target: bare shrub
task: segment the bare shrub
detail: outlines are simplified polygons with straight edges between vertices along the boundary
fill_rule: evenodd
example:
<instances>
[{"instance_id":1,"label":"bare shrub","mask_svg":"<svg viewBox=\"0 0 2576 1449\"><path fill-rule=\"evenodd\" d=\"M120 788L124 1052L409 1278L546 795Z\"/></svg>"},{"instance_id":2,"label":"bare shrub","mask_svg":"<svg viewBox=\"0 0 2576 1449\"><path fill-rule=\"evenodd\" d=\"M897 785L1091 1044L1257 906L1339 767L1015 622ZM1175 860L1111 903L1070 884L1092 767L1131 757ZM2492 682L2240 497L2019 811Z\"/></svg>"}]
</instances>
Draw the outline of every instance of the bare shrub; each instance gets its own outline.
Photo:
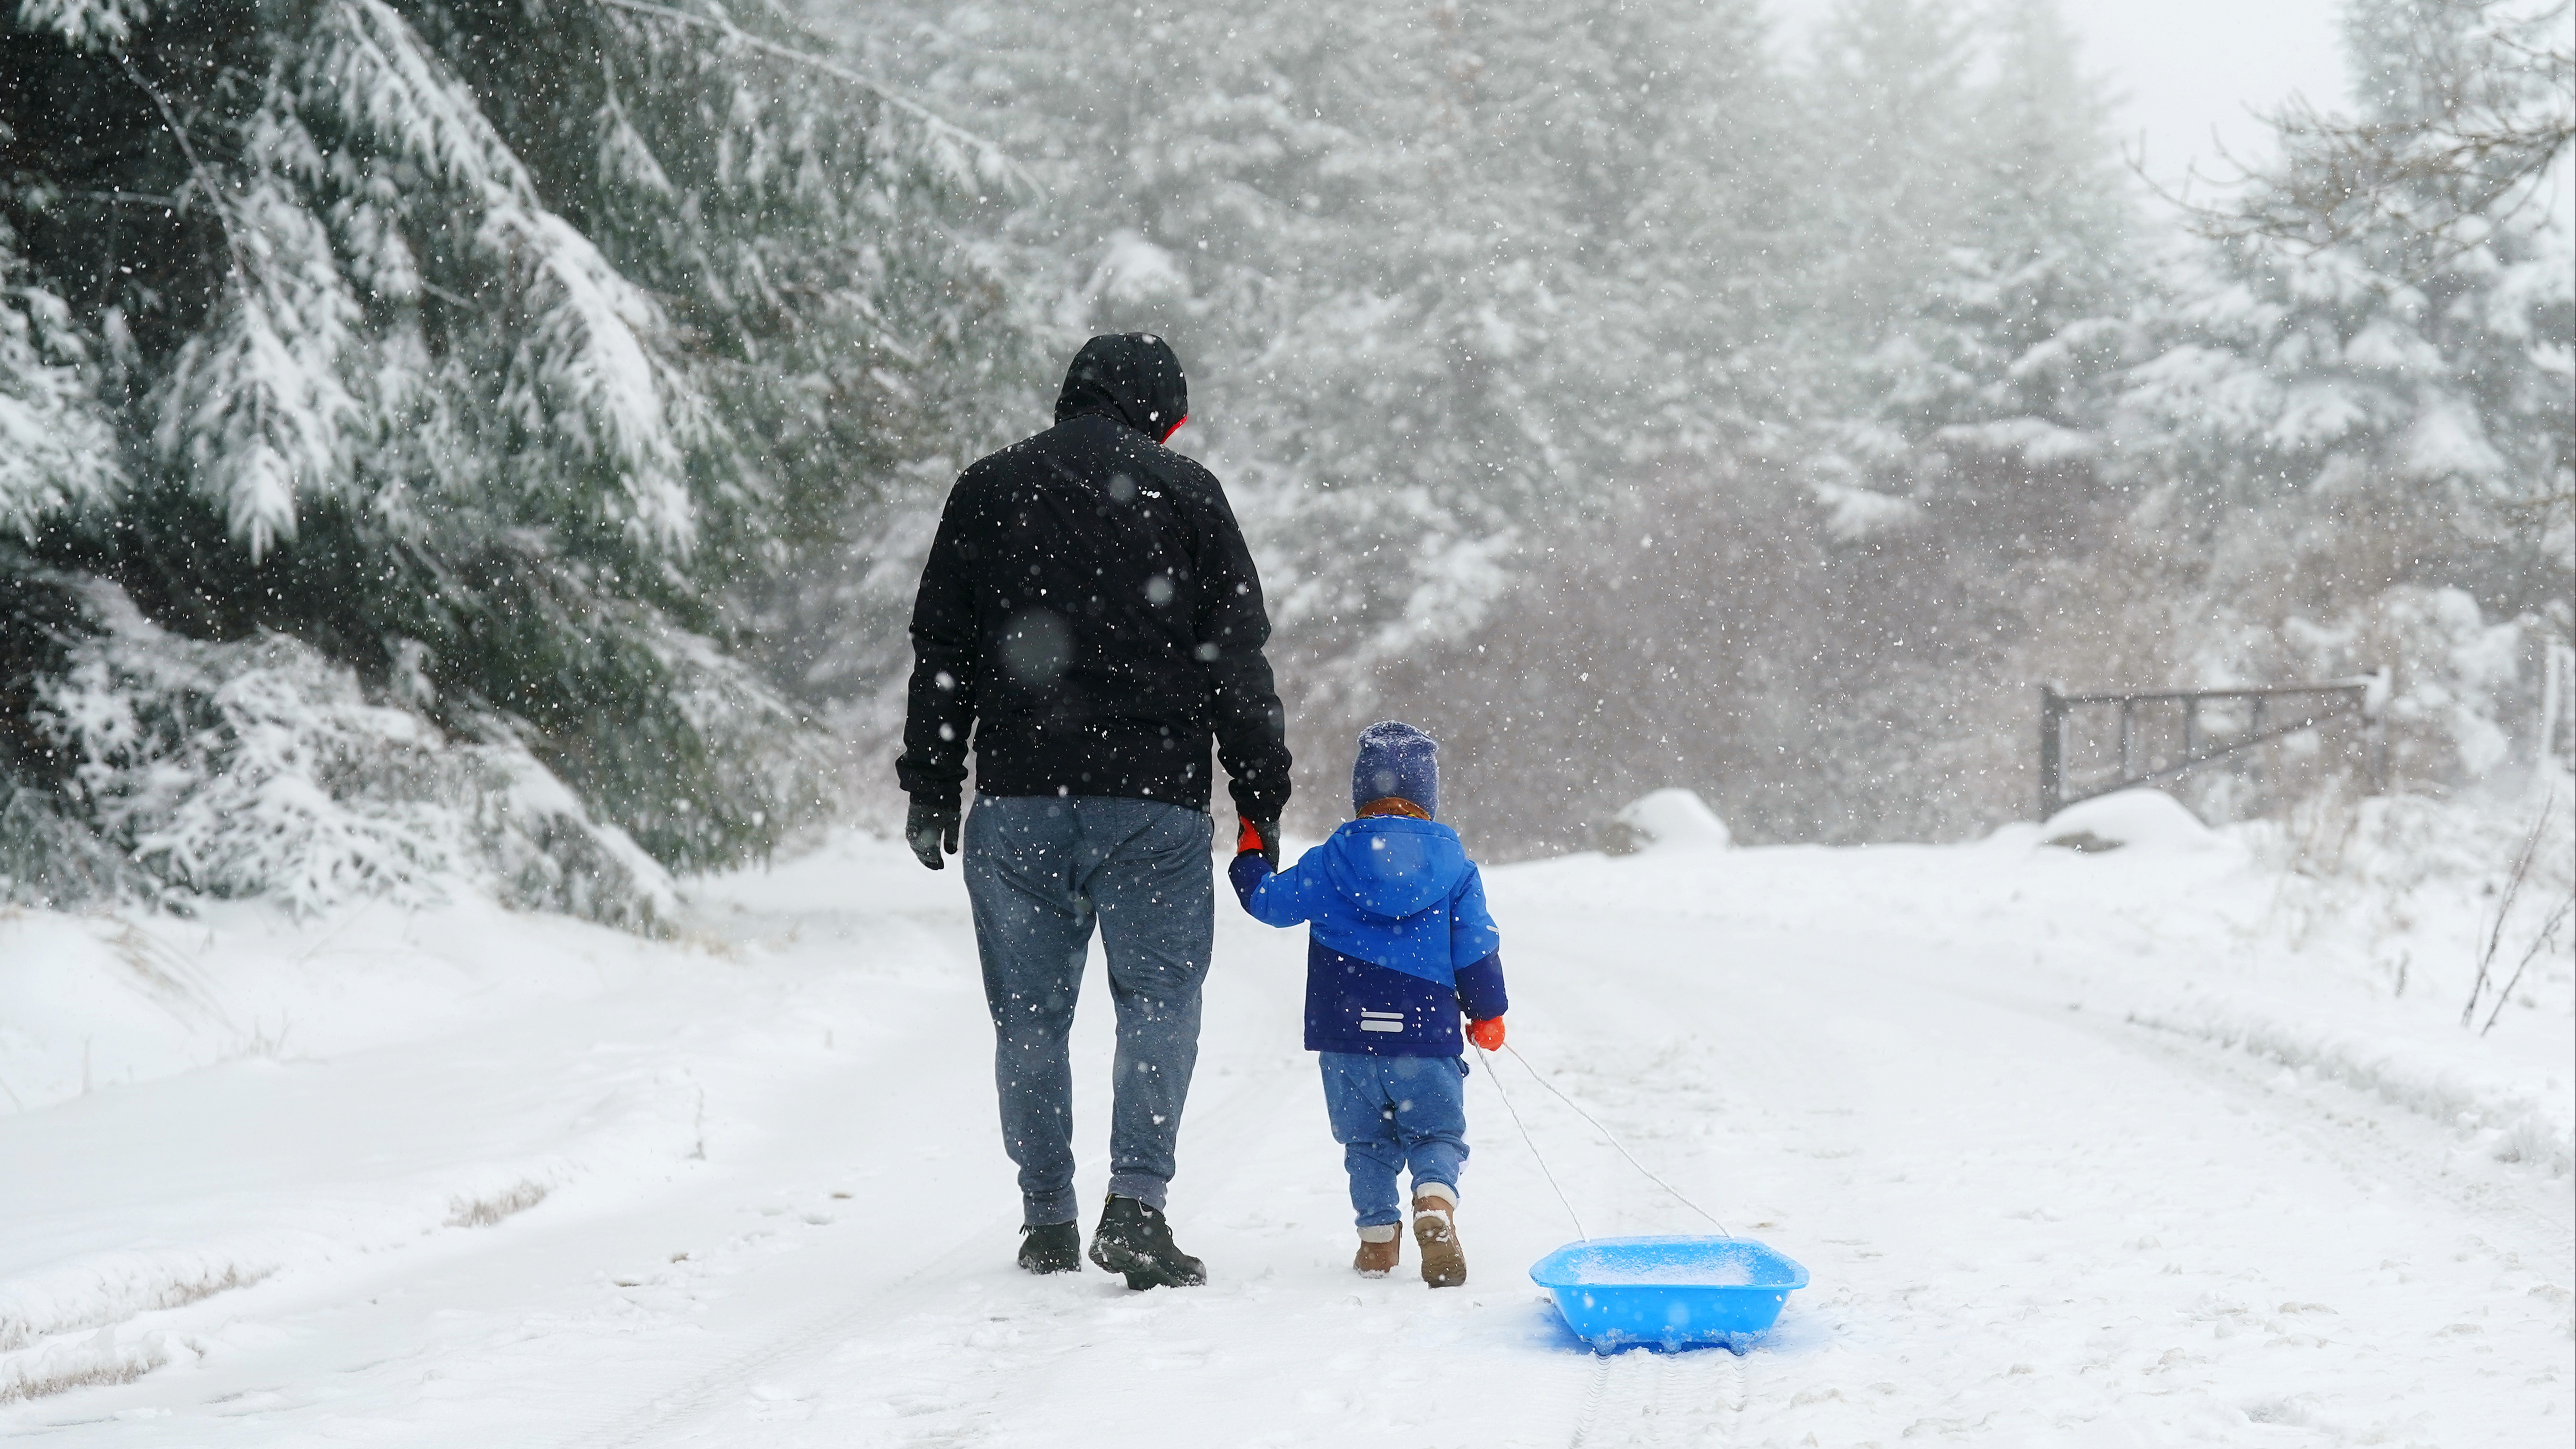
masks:
<instances>
[{"instance_id":1,"label":"bare shrub","mask_svg":"<svg viewBox=\"0 0 2576 1449\"><path fill-rule=\"evenodd\" d=\"M510 1217L535 1207L548 1196L550 1189L545 1185L529 1180L523 1180L500 1192L470 1199L461 1197L452 1199L446 1225L452 1227L483 1227L496 1225Z\"/></svg>"}]
</instances>

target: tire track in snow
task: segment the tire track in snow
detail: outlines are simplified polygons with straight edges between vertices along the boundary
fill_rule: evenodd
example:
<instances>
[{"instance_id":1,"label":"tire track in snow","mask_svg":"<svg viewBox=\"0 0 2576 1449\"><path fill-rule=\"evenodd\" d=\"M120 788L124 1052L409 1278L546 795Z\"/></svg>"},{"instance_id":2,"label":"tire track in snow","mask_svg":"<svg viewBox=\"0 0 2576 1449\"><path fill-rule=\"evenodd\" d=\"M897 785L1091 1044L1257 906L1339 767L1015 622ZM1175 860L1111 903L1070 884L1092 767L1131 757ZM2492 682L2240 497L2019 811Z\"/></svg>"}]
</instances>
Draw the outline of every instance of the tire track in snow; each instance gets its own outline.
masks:
<instances>
[{"instance_id":1,"label":"tire track in snow","mask_svg":"<svg viewBox=\"0 0 2576 1449\"><path fill-rule=\"evenodd\" d=\"M2124 1011L2077 1009L2043 998L1903 971L1892 974L1912 985L1957 997L2105 1044L2129 1057L2209 1088L2296 1142L2331 1159L2358 1183L2392 1179L2474 1217L2500 1220L2513 1226L2537 1256L2554 1260L2562 1278L2576 1267L2576 1204L2564 1195L2564 1178L2538 1163L2493 1160L2434 1116L2332 1072L2307 1072L2210 1035L2175 1028L2134 1008ZM2475 1165L2466 1173L2453 1167L2464 1156Z\"/></svg>"},{"instance_id":2,"label":"tire track in snow","mask_svg":"<svg viewBox=\"0 0 2576 1449\"><path fill-rule=\"evenodd\" d=\"M1837 1102L1856 1086L1878 1127L1853 1187L1872 1196L1947 1191L1952 1200L1924 1204L1981 1235L1999 1209L2033 1221L2036 1243L1936 1241L1836 1209L1819 1173L1797 1188L1806 1224L1840 1215L1883 1248L1913 1236L1910 1264L1822 1261L1811 1311L1846 1319L1820 1347L1862 1351L1888 1365L1884 1401L1845 1398L1849 1384L1818 1383L1816 1399L1850 1406L1816 1422L1830 1440L1971 1423L2105 1413L2181 1432L2185 1415L2325 1414L2356 1439L2447 1419L2479 1418L2393 1366L2492 1375L2476 1355L2501 1351L2533 1368L2566 1335L2569 1240L2563 1198L2529 1169L2465 1159L2442 1125L2338 1083L2309 1081L2252 1057L2125 1023L2118 1010L2071 1009L2053 980L1986 971L1974 941L1898 951L1870 938L1753 934L1757 952L1777 955L1749 1008L1786 1025L1852 1010L1899 1028L1851 1039L1791 1068L1765 1095L1815 1093ZM1656 1000L1692 963L1668 952L1585 991L1578 1004L1595 1018ZM2284 1374L2317 1386L2288 1409L2246 1398L2246 1380ZM2381 1241L2304 1233L2289 1227L2321 1211ZM1943 1271L1952 1257L2010 1275L2010 1291ZM1953 1162L1887 1132L1899 1123L1957 1147ZM2092 1379L2082 1393L2052 1392L2050 1364ZM1953 1099L1987 1104L1973 1117L1923 1106ZM1773 1435L1801 1420L1773 1412L1755 1417ZM1811 1027L1793 1032L1812 1050L1839 1044ZM2015 1296L2029 1305L2013 1318L1994 1315ZM1911 1376L1888 1368L1910 1346ZM2425 1330L2384 1327L2423 1314ZM2053 1163L2044 1144L2054 1132L2065 1142ZM1956 1190L1981 1180L1984 1204ZM2331 1355L2293 1367L2293 1354ZM1916 1285L1950 1284L1927 1299Z\"/></svg>"},{"instance_id":3,"label":"tire track in snow","mask_svg":"<svg viewBox=\"0 0 2576 1449\"><path fill-rule=\"evenodd\" d=\"M2208 1038L2171 1032L2151 1023L2095 1019L2087 1028L2141 1056L2171 1064L2179 1076L2205 1084L2297 1143L2328 1158L2357 1182L2396 1180L2425 1198L2446 1203L2464 1214L2512 1229L2519 1242L2514 1249L2541 1258L2563 1279L2576 1269L2576 1207L2565 1195L2565 1181L2531 1164L2492 1161L2435 1120L2336 1076L2314 1077ZM2454 1168L2464 1158L2471 1170Z\"/></svg>"},{"instance_id":4,"label":"tire track in snow","mask_svg":"<svg viewBox=\"0 0 2576 1449\"><path fill-rule=\"evenodd\" d=\"M569 1442L590 1449L701 1442L801 1441L823 1425L755 1425L765 1406L751 1400L821 1382L833 1410L847 1412L854 1378L888 1418L833 1426L832 1442L975 1443L1031 1439L1017 1406L1096 1391L1103 1376L1140 1345L1161 1357L1195 1353L1186 1335L1235 1312L1231 1307L1107 1295L1061 1298L1012 1281L1002 1301L985 1292L962 1306L940 1301L962 1278L991 1277L989 1256L1013 1224L998 1215L946 1238L939 1255L845 1309L815 1318L709 1367L676 1393L658 1396L598 1432ZM1577 1381L1584 1399L1577 1432L1597 1443L1678 1443L1687 1426L1713 1428L1741 1409L1739 1388L1731 1405L1724 1384L1741 1384L1741 1364L1714 1350L1669 1367L1654 1353L1595 1359ZM1257 1058L1216 1102L1192 1109L1187 1153L1196 1191L1218 1197L1258 1195L1266 1141L1313 1125L1264 1127L1253 1118L1278 1119L1303 1100L1294 1057ZM1293 1018L1254 1023L1262 1030L1293 1029ZM1280 1312L1296 1313L1299 1303L1271 1300ZM1373 1315L1372 1330L1403 1319ZM1494 1113L1486 1137L1505 1131ZM1083 1160L1085 1172L1099 1169L1094 1153ZM1251 1194L1234 1191L1249 1172ZM1280 1283L1301 1297L1309 1285ZM764 1378L792 1386L775 1391Z\"/></svg>"},{"instance_id":5,"label":"tire track in snow","mask_svg":"<svg viewBox=\"0 0 2576 1449\"><path fill-rule=\"evenodd\" d=\"M992 1251L992 1244L1010 1230L1009 1214L996 1214L963 1233L946 1251L847 1308L839 1310L728 1359L699 1376L676 1394L653 1399L600 1433L571 1439L566 1449L629 1449L685 1418L712 1410L727 1390L742 1392L753 1378L821 1345L836 1342L878 1313L927 1298L930 1282L955 1276L977 1258Z\"/></svg>"},{"instance_id":6,"label":"tire track in snow","mask_svg":"<svg viewBox=\"0 0 2576 1449\"><path fill-rule=\"evenodd\" d=\"M693 1379L678 1393L655 1398L599 1433L570 1439L565 1449L628 1449L650 1442L681 1442L702 1436L692 1433L663 1437L686 1421L713 1415L749 1391L755 1378L777 1375L801 1361L829 1357L866 1325L892 1323L921 1311L949 1284L991 1263L1000 1246L1016 1237L1016 1210L990 1214L954 1235L939 1255L873 1292L857 1304L820 1317L725 1359ZM1232 1141L1228 1129L1256 1108L1273 1108L1281 1101L1287 1070L1248 1073L1225 1095L1209 1107L1192 1111L1201 1134ZM1082 1155L1077 1173L1096 1176L1105 1168L1105 1150Z\"/></svg>"}]
</instances>

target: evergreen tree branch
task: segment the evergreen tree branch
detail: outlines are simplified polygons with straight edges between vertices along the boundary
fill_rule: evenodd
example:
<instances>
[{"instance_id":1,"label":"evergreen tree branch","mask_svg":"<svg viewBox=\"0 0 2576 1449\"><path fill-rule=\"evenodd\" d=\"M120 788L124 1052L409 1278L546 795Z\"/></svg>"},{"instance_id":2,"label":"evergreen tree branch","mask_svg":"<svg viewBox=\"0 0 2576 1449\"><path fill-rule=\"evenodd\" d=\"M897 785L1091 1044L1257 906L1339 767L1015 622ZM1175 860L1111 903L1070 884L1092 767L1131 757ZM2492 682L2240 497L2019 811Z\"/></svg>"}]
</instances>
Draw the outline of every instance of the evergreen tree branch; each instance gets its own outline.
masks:
<instances>
[{"instance_id":1,"label":"evergreen tree branch","mask_svg":"<svg viewBox=\"0 0 2576 1449\"><path fill-rule=\"evenodd\" d=\"M2213 241L2279 243L2311 255L2374 237L2405 238L2425 273L2448 265L2543 200L2552 175L2576 146L2576 57L2564 43L2533 44L2514 33L2562 31L2571 6L2563 2L2525 20L2477 13L2455 35L2407 37L2408 74L2417 87L2404 104L2383 103L2359 116L2329 113L2300 97L2261 117L2276 137L2281 158L2266 165L2248 164L2220 147L2221 184L2237 193L2223 204L2205 205L2172 196L2193 231Z\"/></svg>"},{"instance_id":2,"label":"evergreen tree branch","mask_svg":"<svg viewBox=\"0 0 2576 1449\"><path fill-rule=\"evenodd\" d=\"M217 184L191 143L184 127L168 102L143 74L129 54L119 51L116 58L124 73L152 103L190 171L193 186L205 194L210 209L224 238L232 268L237 274L246 270L240 247L225 211ZM185 191L173 198L176 210L186 210Z\"/></svg>"},{"instance_id":3,"label":"evergreen tree branch","mask_svg":"<svg viewBox=\"0 0 2576 1449\"><path fill-rule=\"evenodd\" d=\"M594 4L665 22L713 31L732 44L772 58L804 66L870 93L881 103L914 119L932 136L973 149L984 168L1033 190L1035 182L1000 145L949 121L880 82L821 57L753 35L720 15L703 15L641 0L593 0Z\"/></svg>"}]
</instances>

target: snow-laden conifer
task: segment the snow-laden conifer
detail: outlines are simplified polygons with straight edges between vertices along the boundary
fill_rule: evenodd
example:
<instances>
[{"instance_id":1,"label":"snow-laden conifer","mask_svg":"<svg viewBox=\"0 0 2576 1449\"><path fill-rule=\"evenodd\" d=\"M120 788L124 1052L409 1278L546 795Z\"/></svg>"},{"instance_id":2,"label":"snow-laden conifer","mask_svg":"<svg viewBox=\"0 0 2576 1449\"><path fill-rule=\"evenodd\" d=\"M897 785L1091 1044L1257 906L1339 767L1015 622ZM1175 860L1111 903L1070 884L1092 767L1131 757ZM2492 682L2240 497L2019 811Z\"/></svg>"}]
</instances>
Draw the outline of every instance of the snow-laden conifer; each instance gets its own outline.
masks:
<instances>
[{"instance_id":1,"label":"snow-laden conifer","mask_svg":"<svg viewBox=\"0 0 2576 1449\"><path fill-rule=\"evenodd\" d=\"M2413 533L2404 551L2419 555L2564 547L2576 438L2567 408L2570 326L2576 323L2576 267L2565 232L2526 191L2490 173L2514 158L2461 146L2448 167L2428 166L2401 137L2437 137L2500 110L2564 132L2576 107L2565 51L2536 46L2505 4L2374 2L2355 5L2347 21L2360 112L2337 120L2301 112L2282 119L2278 162L2247 177L2242 196L2201 218L2217 240L2208 280L2190 289L2159 319L2163 353L2138 369L2128 400L2166 453L2156 469L2174 505L2207 524L2212 509L2284 510L2319 524L2343 514ZM2356 155L2354 137L2376 137L2404 156Z\"/></svg>"},{"instance_id":2,"label":"snow-laden conifer","mask_svg":"<svg viewBox=\"0 0 2576 1449\"><path fill-rule=\"evenodd\" d=\"M673 899L667 874L618 830L601 826L511 737L497 730L486 743L452 739L411 711L370 700L352 671L281 635L218 643L175 638L146 621L112 586L93 585L86 601L99 631L73 646L63 668L36 688L31 720L68 767L65 800L111 850L153 883L162 900L263 895L300 914L374 894L419 906L460 885L480 886L514 903L561 908L646 929L669 918ZM16 881L16 894L38 895L42 879Z\"/></svg>"},{"instance_id":3,"label":"snow-laden conifer","mask_svg":"<svg viewBox=\"0 0 2576 1449\"><path fill-rule=\"evenodd\" d=\"M1191 371L1195 420L1178 442L1217 467L1263 560L1294 688L1353 698L1377 660L1476 628L1513 577L1508 560L1651 458L1738 446L1773 423L1782 372L1759 361L1786 262L1762 203L1790 191L1783 108L1751 3L1399 8L1354 3L1155 5L1050 0L1005 11L928 6L849 13L865 53L908 68L947 107L1001 133L1049 184L1016 234L1059 290L1064 333L1140 329L1169 334Z\"/></svg>"},{"instance_id":4,"label":"snow-laden conifer","mask_svg":"<svg viewBox=\"0 0 2576 1449\"><path fill-rule=\"evenodd\" d=\"M1922 519L1929 510L1977 533L1969 552L2022 539L2021 548L2068 549L2068 521L2094 503L2107 422L2121 370L2131 359L2140 270L2130 237L2135 209L2108 138L2107 108L2052 3L2023 0L2002 8L1990 35L1991 73L1944 96L1914 95L1914 108L1940 113L1957 129L1935 174L1944 177L1942 197L1910 208L1917 235L1931 250L1904 260L1881 256L1894 275L1855 376L1869 394L1818 462L1819 485L1846 537ZM1901 4L1877 3L1858 10L1911 15ZM1896 196L1878 198L1901 218L1910 209ZM1927 16L1900 34L1921 36L1933 24Z\"/></svg>"},{"instance_id":5,"label":"snow-laden conifer","mask_svg":"<svg viewBox=\"0 0 2576 1449\"><path fill-rule=\"evenodd\" d=\"M846 533L849 499L877 494L977 422L1019 325L1002 290L938 211L1019 184L996 151L822 53L778 12L605 0L542 8L474 0L300 0L259 8L16 0L0 16L0 121L19 139L0 191L0 426L56 440L0 464L0 522L34 551L0 568L45 572L49 599L112 579L158 632L121 635L118 697L264 699L247 680L286 677L234 647L318 651L342 684L298 684L289 718L320 732L277 759L398 755L389 709L463 751L511 749L669 867L698 868L765 851L837 789L815 722L759 665L793 655L769 634ZM66 770L92 738L33 725L71 669L101 670L95 612L65 605L0 663L0 736L34 742L2 761L19 793L42 791L191 890L275 889L303 903L443 870L426 818L378 810L367 827L271 831L307 844L234 858L175 814L145 831ZM513 835L577 857L594 832ZM143 667L205 648L189 673Z\"/></svg>"},{"instance_id":6,"label":"snow-laden conifer","mask_svg":"<svg viewBox=\"0 0 2576 1449\"><path fill-rule=\"evenodd\" d=\"M116 438L83 369L90 350L63 300L29 277L5 218L0 218L0 537L29 543L43 519L105 501L120 481Z\"/></svg>"}]
</instances>

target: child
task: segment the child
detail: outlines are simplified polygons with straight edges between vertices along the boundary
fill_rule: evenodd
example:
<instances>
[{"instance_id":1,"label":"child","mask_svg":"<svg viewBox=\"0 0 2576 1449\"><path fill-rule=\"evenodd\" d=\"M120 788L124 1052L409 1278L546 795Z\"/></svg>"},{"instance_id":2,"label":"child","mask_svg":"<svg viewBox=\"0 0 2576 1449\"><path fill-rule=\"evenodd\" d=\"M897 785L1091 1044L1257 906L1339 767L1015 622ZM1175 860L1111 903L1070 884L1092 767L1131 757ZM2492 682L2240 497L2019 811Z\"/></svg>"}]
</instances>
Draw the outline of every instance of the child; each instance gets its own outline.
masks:
<instances>
[{"instance_id":1,"label":"child","mask_svg":"<svg viewBox=\"0 0 2576 1449\"><path fill-rule=\"evenodd\" d=\"M1352 776L1356 816L1285 872L1273 873L1277 846L1247 821L1228 876L1250 915L1275 927L1311 922L1304 1045L1318 1053L1333 1135L1343 1145L1360 1242L1353 1266L1364 1277L1384 1277L1400 1260L1398 1170L1409 1165L1423 1279L1433 1287L1462 1285L1467 1272L1455 1225L1458 1171L1465 1160L1461 1013L1473 1023L1468 1034L1486 1051L1501 1047L1506 1000L1496 929L1487 912L1479 875L1454 830L1437 822L1437 743L1407 724L1383 721L1362 732Z\"/></svg>"}]
</instances>

